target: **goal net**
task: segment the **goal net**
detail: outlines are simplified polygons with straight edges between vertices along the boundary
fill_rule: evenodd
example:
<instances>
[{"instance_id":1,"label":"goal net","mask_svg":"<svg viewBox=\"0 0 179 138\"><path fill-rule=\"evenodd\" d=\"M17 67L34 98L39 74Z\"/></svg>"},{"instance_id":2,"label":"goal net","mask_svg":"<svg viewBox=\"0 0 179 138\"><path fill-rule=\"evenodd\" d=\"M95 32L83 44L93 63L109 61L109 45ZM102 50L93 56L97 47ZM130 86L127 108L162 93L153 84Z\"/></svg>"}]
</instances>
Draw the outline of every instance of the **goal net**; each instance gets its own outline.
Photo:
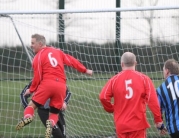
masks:
<instances>
[{"instance_id":1,"label":"goal net","mask_svg":"<svg viewBox=\"0 0 179 138\"><path fill-rule=\"evenodd\" d=\"M61 49L65 52L77 58L88 68L94 70L94 75L90 77L77 72L73 68L65 67L67 78L67 84L72 95L65 113L66 127L67 138L100 138L115 137L115 129L113 121L113 115L105 112L102 107L99 100L99 95L100 91L109 78L121 71L120 64L120 57L124 52L128 51L132 52L136 55L138 64L137 70L149 75L157 88L163 80L162 69L164 61L170 58L179 59L178 55L179 51L179 9L173 9L130 11L125 11L117 12L115 8L113 11L104 10L94 11L70 12L66 11L62 13L30 14L1 14L0 19L0 69L0 89L1 93L0 100L0 137L19 138L37 138L44 137L45 128L36 113L35 117L35 121L18 132L15 131L15 126L19 120L23 115L23 108L20 102L20 93L26 84L28 84L32 77L31 61L34 56L30 48L31 35L37 33L45 36L48 45L52 45ZM147 130L147 138L161 138L155 127L153 121L153 116L148 109L147 115L151 128ZM165 137L169 137L167 134Z\"/></svg>"}]
</instances>

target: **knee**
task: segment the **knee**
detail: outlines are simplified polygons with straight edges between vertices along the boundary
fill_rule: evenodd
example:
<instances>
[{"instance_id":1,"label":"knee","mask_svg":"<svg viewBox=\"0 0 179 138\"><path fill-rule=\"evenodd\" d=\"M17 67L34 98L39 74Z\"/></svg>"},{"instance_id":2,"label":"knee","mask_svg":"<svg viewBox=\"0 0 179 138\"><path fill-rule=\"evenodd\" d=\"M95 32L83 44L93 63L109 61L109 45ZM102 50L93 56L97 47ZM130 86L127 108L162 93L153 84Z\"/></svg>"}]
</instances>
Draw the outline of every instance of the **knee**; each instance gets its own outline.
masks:
<instances>
[{"instance_id":1,"label":"knee","mask_svg":"<svg viewBox=\"0 0 179 138\"><path fill-rule=\"evenodd\" d=\"M33 107L34 109L34 111L37 107L31 100L28 105L29 106Z\"/></svg>"}]
</instances>

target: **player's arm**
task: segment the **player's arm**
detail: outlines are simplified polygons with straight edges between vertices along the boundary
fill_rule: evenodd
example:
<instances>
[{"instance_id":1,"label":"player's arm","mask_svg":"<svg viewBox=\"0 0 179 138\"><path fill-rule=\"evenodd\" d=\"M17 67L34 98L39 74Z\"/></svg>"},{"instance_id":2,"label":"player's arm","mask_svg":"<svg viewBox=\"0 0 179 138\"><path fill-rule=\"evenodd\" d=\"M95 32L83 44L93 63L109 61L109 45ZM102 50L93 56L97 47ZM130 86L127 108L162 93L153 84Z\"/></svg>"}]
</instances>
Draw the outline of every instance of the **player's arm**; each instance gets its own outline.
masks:
<instances>
[{"instance_id":1,"label":"player's arm","mask_svg":"<svg viewBox=\"0 0 179 138\"><path fill-rule=\"evenodd\" d=\"M29 89L30 86L32 81L27 85L26 85L22 91L21 90L20 96L20 100L22 105L24 109L28 106L28 98L32 95L28 94L30 95L25 95L24 97L24 93L25 93L27 89Z\"/></svg>"},{"instance_id":2,"label":"player's arm","mask_svg":"<svg viewBox=\"0 0 179 138\"><path fill-rule=\"evenodd\" d=\"M59 50L60 54L61 56L62 54L63 63L68 66L70 66L74 68L78 71L82 73L87 73L85 74L92 75L93 73L93 71L88 69L81 63L75 58L72 56L68 54L65 54L63 51Z\"/></svg>"},{"instance_id":3,"label":"player's arm","mask_svg":"<svg viewBox=\"0 0 179 138\"><path fill-rule=\"evenodd\" d=\"M113 113L114 111L113 104L111 102L111 98L113 97L112 88L112 79L110 79L105 85L102 89L99 96L100 101L104 108L104 110L105 110L110 113Z\"/></svg>"},{"instance_id":4,"label":"player's arm","mask_svg":"<svg viewBox=\"0 0 179 138\"><path fill-rule=\"evenodd\" d=\"M145 78L145 82L144 86L145 84L146 94L146 101L150 110L152 111L154 118L155 123L163 122L161 118L160 108L159 103L157 97L157 96L154 85L153 84L153 83L150 78L146 76Z\"/></svg>"},{"instance_id":5,"label":"player's arm","mask_svg":"<svg viewBox=\"0 0 179 138\"><path fill-rule=\"evenodd\" d=\"M71 92L69 90L67 86L66 93L66 97L65 97L63 105L61 111L62 111L66 110L67 106L68 103L71 96Z\"/></svg>"},{"instance_id":6,"label":"player's arm","mask_svg":"<svg viewBox=\"0 0 179 138\"><path fill-rule=\"evenodd\" d=\"M32 94L37 88L42 78L42 70L41 66L40 62L41 64L41 59L37 57L35 57L33 61L33 69L34 73L32 74L34 75L32 81L32 83L29 89L29 90Z\"/></svg>"},{"instance_id":7,"label":"player's arm","mask_svg":"<svg viewBox=\"0 0 179 138\"><path fill-rule=\"evenodd\" d=\"M66 92L66 96L64 100L64 101L67 105L71 97L71 92L70 92L68 87L67 86Z\"/></svg>"},{"instance_id":8,"label":"player's arm","mask_svg":"<svg viewBox=\"0 0 179 138\"><path fill-rule=\"evenodd\" d=\"M158 99L160 107L161 114L162 116L162 120L163 118L164 106L163 105L160 94L159 95L160 91L160 86L159 89L158 87L156 91Z\"/></svg>"},{"instance_id":9,"label":"player's arm","mask_svg":"<svg viewBox=\"0 0 179 138\"><path fill-rule=\"evenodd\" d=\"M155 88L153 84L153 83L150 78L147 77L146 80L146 88L147 94L146 92L147 96L146 95L147 100L146 98L148 105L149 109L151 110L154 117L154 121L158 130L160 130L161 134L165 134L166 133L166 129L163 123L162 116L160 111L160 107L156 92Z\"/></svg>"}]
</instances>

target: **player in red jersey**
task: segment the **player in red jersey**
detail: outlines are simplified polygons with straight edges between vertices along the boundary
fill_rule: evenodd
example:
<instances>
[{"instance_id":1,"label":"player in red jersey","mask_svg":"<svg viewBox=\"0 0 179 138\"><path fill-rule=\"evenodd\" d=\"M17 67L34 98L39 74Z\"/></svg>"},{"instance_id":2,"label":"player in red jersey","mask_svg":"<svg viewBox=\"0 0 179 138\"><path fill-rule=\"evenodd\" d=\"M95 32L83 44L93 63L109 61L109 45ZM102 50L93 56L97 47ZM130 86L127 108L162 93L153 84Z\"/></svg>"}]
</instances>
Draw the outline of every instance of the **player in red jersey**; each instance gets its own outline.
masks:
<instances>
[{"instance_id":1,"label":"player in red jersey","mask_svg":"<svg viewBox=\"0 0 179 138\"><path fill-rule=\"evenodd\" d=\"M161 134L165 134L166 130L163 123L160 111L159 103L157 97L155 88L150 78L147 76L137 71L135 71L135 67L137 63L136 61L136 57L133 53L127 52L122 55L121 59L121 63L122 71L117 74L110 79L103 88L99 96L101 102L105 110L110 113L114 113L114 120L117 136L120 138L146 138L146 129L150 127L149 123L147 122L146 113L146 106L148 103L148 106L152 112L154 117L154 121L157 127L157 128L161 130Z\"/></svg>"},{"instance_id":2,"label":"player in red jersey","mask_svg":"<svg viewBox=\"0 0 179 138\"><path fill-rule=\"evenodd\" d=\"M49 138L51 137L52 129L56 124L58 120L58 114L63 105L64 99L66 95L66 78L65 74L64 65L70 66L74 68L80 72L85 73L89 75L92 75L93 71L88 69L76 59L60 50L53 47L47 47L46 44L46 40L44 36L38 34L34 34L31 38L31 47L34 53L36 54L33 60L33 64L32 65L34 73L33 79L30 88L26 90L25 95L33 93L33 96L27 107L25 108L24 112L24 116L22 120L17 124L16 129L17 130L32 122L34 115L34 110L38 107L45 104L46 100L50 98L50 113L49 118L46 122L46 127L45 138Z\"/></svg>"}]
</instances>

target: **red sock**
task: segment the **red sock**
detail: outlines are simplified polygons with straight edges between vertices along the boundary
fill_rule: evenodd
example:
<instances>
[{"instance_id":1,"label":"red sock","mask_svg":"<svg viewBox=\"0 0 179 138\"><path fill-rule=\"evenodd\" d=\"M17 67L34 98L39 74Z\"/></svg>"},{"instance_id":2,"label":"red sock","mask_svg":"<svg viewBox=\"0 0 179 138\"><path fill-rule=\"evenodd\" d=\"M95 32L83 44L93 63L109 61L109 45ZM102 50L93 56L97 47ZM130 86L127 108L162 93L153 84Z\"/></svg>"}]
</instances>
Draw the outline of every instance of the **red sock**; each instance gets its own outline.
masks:
<instances>
[{"instance_id":1,"label":"red sock","mask_svg":"<svg viewBox=\"0 0 179 138\"><path fill-rule=\"evenodd\" d=\"M24 118L31 117L35 116L34 115L34 108L31 106L27 106L24 111Z\"/></svg>"},{"instance_id":2,"label":"red sock","mask_svg":"<svg viewBox=\"0 0 179 138\"><path fill-rule=\"evenodd\" d=\"M50 113L49 117L49 121L50 119L52 123L52 126L56 125L56 124L58 120L58 114Z\"/></svg>"}]
</instances>

